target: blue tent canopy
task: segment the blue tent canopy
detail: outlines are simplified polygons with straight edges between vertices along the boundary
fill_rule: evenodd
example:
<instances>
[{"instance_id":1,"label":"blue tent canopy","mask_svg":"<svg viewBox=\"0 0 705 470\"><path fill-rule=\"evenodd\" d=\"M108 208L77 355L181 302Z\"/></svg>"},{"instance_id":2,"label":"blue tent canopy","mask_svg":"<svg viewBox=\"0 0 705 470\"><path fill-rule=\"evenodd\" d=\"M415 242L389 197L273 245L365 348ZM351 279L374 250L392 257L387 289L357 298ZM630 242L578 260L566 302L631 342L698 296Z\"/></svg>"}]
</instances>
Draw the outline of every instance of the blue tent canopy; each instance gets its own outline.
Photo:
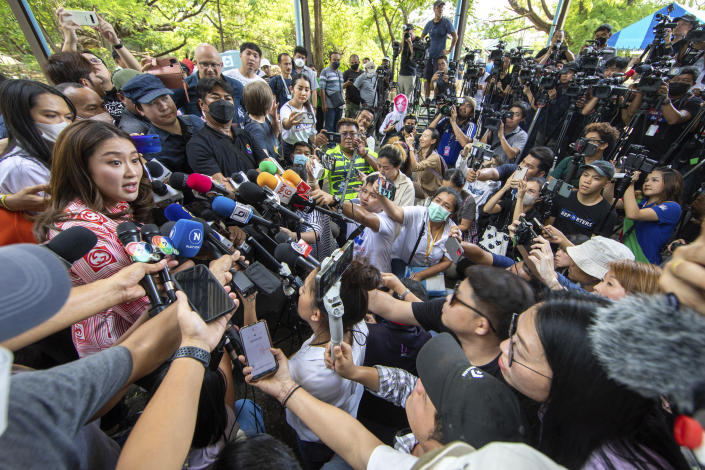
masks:
<instances>
[{"instance_id":1,"label":"blue tent canopy","mask_svg":"<svg viewBox=\"0 0 705 470\"><path fill-rule=\"evenodd\" d=\"M613 34L608 41L608 45L620 49L627 49L631 50L640 49L645 49L654 39L653 27L657 23L656 14L668 14L668 5ZM671 14L671 18L676 18L688 13L695 15L700 21L705 23L705 12L693 9L674 2L671 4L674 8Z\"/></svg>"}]
</instances>

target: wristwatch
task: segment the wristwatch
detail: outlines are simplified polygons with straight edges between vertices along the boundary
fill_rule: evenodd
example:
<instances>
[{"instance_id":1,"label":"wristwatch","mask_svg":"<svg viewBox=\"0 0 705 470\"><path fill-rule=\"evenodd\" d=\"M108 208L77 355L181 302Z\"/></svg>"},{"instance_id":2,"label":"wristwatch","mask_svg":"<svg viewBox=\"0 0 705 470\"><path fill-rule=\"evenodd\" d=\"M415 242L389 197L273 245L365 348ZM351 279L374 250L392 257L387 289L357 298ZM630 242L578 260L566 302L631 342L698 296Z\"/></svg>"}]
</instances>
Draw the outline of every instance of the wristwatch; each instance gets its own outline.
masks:
<instances>
[{"instance_id":1,"label":"wristwatch","mask_svg":"<svg viewBox=\"0 0 705 470\"><path fill-rule=\"evenodd\" d=\"M201 348L190 346L180 347L174 354L171 359L172 360L184 357L187 357L195 359L203 363L204 367L208 368L210 361L210 353L207 351Z\"/></svg>"},{"instance_id":2,"label":"wristwatch","mask_svg":"<svg viewBox=\"0 0 705 470\"><path fill-rule=\"evenodd\" d=\"M124 47L123 43L121 42L119 43L118 44L113 46L113 49L118 50Z\"/></svg>"}]
</instances>

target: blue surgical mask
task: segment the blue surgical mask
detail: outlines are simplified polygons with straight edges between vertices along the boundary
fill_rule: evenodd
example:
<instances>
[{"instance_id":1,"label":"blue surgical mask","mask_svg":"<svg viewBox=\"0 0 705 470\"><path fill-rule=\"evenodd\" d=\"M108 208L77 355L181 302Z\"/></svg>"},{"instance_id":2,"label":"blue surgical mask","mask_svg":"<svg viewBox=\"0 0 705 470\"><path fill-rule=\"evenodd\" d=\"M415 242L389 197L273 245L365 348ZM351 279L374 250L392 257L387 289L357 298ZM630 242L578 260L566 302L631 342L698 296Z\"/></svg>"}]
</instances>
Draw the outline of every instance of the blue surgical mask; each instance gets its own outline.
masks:
<instances>
[{"instance_id":1,"label":"blue surgical mask","mask_svg":"<svg viewBox=\"0 0 705 470\"><path fill-rule=\"evenodd\" d=\"M450 216L450 212L440 205L435 202L431 202L428 208L429 217L431 221L436 222L445 222L448 218Z\"/></svg>"},{"instance_id":2,"label":"blue surgical mask","mask_svg":"<svg viewBox=\"0 0 705 470\"><path fill-rule=\"evenodd\" d=\"M338 61L335 61L331 62L331 67L334 69L338 69L340 65L340 62Z\"/></svg>"}]
</instances>

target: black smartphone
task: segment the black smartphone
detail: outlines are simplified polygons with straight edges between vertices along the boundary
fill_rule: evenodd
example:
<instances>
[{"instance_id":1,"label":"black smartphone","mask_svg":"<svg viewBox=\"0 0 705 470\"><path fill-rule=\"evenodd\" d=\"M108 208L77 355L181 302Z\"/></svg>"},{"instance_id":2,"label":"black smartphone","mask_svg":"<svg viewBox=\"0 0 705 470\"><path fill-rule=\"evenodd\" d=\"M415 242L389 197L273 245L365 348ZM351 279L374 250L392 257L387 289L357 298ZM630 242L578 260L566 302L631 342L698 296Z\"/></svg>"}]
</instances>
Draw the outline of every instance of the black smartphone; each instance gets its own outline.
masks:
<instances>
[{"instance_id":1,"label":"black smartphone","mask_svg":"<svg viewBox=\"0 0 705 470\"><path fill-rule=\"evenodd\" d=\"M445 244L445 248L452 261L456 263L461 259L464 253L460 242L454 237L448 237L448 238Z\"/></svg>"},{"instance_id":2,"label":"black smartphone","mask_svg":"<svg viewBox=\"0 0 705 470\"><path fill-rule=\"evenodd\" d=\"M339 143L341 140L341 134L337 132L327 131L326 131L325 135L327 136L330 141Z\"/></svg>"},{"instance_id":3,"label":"black smartphone","mask_svg":"<svg viewBox=\"0 0 705 470\"><path fill-rule=\"evenodd\" d=\"M270 334L265 319L240 328L239 332L241 340L248 366L253 367L252 374L255 381L275 373L278 368L278 364L270 349L272 347Z\"/></svg>"},{"instance_id":4,"label":"black smartphone","mask_svg":"<svg viewBox=\"0 0 705 470\"><path fill-rule=\"evenodd\" d=\"M249 278L246 274L241 271L236 271L233 273L232 284L237 291L244 297L248 297L256 291L256 286Z\"/></svg>"},{"instance_id":5,"label":"black smartphone","mask_svg":"<svg viewBox=\"0 0 705 470\"><path fill-rule=\"evenodd\" d=\"M378 179L378 193L383 196L390 200L394 199L396 192L396 188L393 182L389 180L384 177L380 176Z\"/></svg>"},{"instance_id":6,"label":"black smartphone","mask_svg":"<svg viewBox=\"0 0 705 470\"><path fill-rule=\"evenodd\" d=\"M194 267L174 274L173 278L178 289L182 290L188 297L191 307L202 317L205 322L210 322L233 310L236 306L233 301L220 283L205 265L197 265Z\"/></svg>"}]
</instances>

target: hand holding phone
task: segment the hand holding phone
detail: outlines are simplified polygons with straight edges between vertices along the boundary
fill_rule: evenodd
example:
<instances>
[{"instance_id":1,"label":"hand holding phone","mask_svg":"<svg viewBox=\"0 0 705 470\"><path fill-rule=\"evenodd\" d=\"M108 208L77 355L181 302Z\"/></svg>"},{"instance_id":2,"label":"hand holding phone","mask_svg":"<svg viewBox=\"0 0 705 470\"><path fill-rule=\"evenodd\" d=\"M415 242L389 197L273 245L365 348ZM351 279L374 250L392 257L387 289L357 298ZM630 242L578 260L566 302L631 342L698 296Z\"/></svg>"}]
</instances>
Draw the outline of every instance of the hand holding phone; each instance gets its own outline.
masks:
<instances>
[{"instance_id":1,"label":"hand holding phone","mask_svg":"<svg viewBox=\"0 0 705 470\"><path fill-rule=\"evenodd\" d=\"M81 26L90 26L97 27L99 23L98 18L96 13L92 11L68 10L64 10L70 14L70 20Z\"/></svg>"},{"instance_id":2,"label":"hand holding phone","mask_svg":"<svg viewBox=\"0 0 705 470\"><path fill-rule=\"evenodd\" d=\"M248 366L252 367L252 380L256 381L260 379L274 374L278 368L278 364L276 359L270 350L272 347L270 334L265 319L253 324L240 328L239 333Z\"/></svg>"},{"instance_id":3,"label":"hand holding phone","mask_svg":"<svg viewBox=\"0 0 705 470\"><path fill-rule=\"evenodd\" d=\"M193 309L202 317L205 322L210 322L231 311L236 308L236 304L231 298L217 279L205 265L196 265L195 267L178 272L173 275L174 280L177 288L181 290L186 294Z\"/></svg>"}]
</instances>

